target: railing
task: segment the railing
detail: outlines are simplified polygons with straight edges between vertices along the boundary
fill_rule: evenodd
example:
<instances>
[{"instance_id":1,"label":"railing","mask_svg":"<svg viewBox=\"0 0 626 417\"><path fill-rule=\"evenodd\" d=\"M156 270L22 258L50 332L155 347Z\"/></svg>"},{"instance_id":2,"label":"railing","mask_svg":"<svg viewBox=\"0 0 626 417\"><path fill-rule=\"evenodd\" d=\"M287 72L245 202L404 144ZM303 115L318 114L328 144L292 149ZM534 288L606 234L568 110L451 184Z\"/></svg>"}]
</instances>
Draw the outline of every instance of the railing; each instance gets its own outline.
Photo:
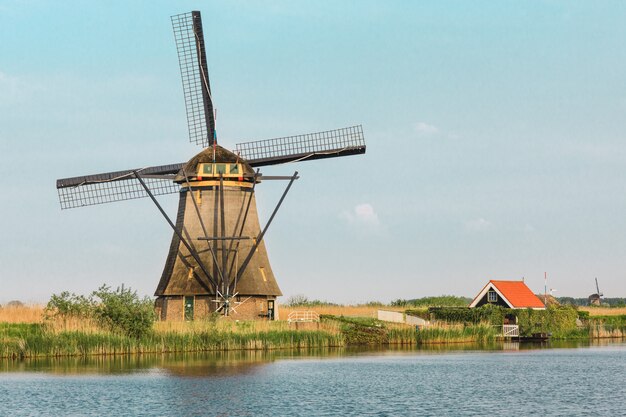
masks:
<instances>
[{"instance_id":1,"label":"railing","mask_svg":"<svg viewBox=\"0 0 626 417\"><path fill-rule=\"evenodd\" d=\"M289 314L288 319L288 323L295 322L318 322L320 321L318 313L314 311L294 311Z\"/></svg>"},{"instance_id":2,"label":"railing","mask_svg":"<svg viewBox=\"0 0 626 417\"><path fill-rule=\"evenodd\" d=\"M502 328L502 336L506 338L509 337L519 337L519 326L517 325L503 325Z\"/></svg>"}]
</instances>

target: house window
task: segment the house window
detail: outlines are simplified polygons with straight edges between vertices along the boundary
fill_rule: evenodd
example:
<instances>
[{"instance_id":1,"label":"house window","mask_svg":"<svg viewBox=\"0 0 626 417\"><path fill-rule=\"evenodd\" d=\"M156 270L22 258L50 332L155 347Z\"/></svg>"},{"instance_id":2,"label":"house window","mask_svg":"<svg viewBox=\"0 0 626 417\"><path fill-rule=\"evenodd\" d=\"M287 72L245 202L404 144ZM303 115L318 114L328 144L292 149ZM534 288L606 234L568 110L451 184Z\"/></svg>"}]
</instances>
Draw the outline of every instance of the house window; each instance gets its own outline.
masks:
<instances>
[{"instance_id":1,"label":"house window","mask_svg":"<svg viewBox=\"0 0 626 417\"><path fill-rule=\"evenodd\" d=\"M497 302L497 293L494 291L489 291L487 295L487 301L490 302Z\"/></svg>"}]
</instances>

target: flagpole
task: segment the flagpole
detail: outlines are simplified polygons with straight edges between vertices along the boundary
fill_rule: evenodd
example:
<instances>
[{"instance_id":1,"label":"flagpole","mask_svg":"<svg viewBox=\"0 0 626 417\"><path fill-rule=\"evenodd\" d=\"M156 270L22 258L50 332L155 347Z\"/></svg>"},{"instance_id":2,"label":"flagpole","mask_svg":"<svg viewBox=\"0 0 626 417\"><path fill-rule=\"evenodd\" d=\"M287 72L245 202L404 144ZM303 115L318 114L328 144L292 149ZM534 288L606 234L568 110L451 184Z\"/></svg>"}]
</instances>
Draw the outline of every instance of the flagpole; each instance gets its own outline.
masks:
<instances>
[{"instance_id":1,"label":"flagpole","mask_svg":"<svg viewBox=\"0 0 626 417\"><path fill-rule=\"evenodd\" d=\"M543 302L548 308L548 274L549 273L545 272L543 274Z\"/></svg>"}]
</instances>

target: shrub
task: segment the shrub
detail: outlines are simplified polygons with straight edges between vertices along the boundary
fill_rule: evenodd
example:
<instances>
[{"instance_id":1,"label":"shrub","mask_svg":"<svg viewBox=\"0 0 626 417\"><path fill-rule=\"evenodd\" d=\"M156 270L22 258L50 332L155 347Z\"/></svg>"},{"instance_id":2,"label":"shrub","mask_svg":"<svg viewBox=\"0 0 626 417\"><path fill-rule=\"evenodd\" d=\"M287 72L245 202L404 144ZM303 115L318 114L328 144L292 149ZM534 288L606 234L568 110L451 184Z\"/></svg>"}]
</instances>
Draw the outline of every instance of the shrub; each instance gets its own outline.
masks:
<instances>
[{"instance_id":1,"label":"shrub","mask_svg":"<svg viewBox=\"0 0 626 417\"><path fill-rule=\"evenodd\" d=\"M338 304L326 301L318 300L309 300L305 295L300 294L289 297L286 302L284 306L291 307L302 307L323 306L338 306Z\"/></svg>"},{"instance_id":2,"label":"shrub","mask_svg":"<svg viewBox=\"0 0 626 417\"><path fill-rule=\"evenodd\" d=\"M391 306L408 307L436 307L434 306L442 307L467 307L472 300L470 298L447 295L440 296L434 296L415 299L398 299L391 302Z\"/></svg>"},{"instance_id":3,"label":"shrub","mask_svg":"<svg viewBox=\"0 0 626 417\"><path fill-rule=\"evenodd\" d=\"M520 333L525 336L540 332L568 332L576 328L576 319L580 313L572 306L550 306L545 310L521 309L510 309L494 305L487 304L477 308L433 307L428 309L431 318L449 323L461 323L467 325L475 325L481 323L489 323L493 325L503 325L505 316L515 316L520 329Z\"/></svg>"},{"instance_id":4,"label":"shrub","mask_svg":"<svg viewBox=\"0 0 626 417\"><path fill-rule=\"evenodd\" d=\"M57 295L53 294L45 309L47 318L84 318L93 319L100 327L132 337L139 338L149 333L156 318L152 300L147 297L139 298L136 292L122 286L112 291L109 286L104 285L87 297L65 291Z\"/></svg>"},{"instance_id":5,"label":"shrub","mask_svg":"<svg viewBox=\"0 0 626 417\"><path fill-rule=\"evenodd\" d=\"M45 313L48 318L57 316L82 318L91 317L93 313L93 301L89 298L64 291L58 295L54 294L51 297L45 309Z\"/></svg>"},{"instance_id":6,"label":"shrub","mask_svg":"<svg viewBox=\"0 0 626 417\"><path fill-rule=\"evenodd\" d=\"M421 318L425 320L430 320L430 315L428 309L429 308L411 308L413 309L409 309L405 310L405 314L408 315L417 317Z\"/></svg>"},{"instance_id":7,"label":"shrub","mask_svg":"<svg viewBox=\"0 0 626 417\"><path fill-rule=\"evenodd\" d=\"M129 336L139 338L149 333L156 318L152 301L147 297L140 299L136 292L122 286L113 291L108 286L104 285L92 293L92 297L99 299L94 308L94 318L104 326L114 331L119 331Z\"/></svg>"},{"instance_id":8,"label":"shrub","mask_svg":"<svg viewBox=\"0 0 626 417\"><path fill-rule=\"evenodd\" d=\"M584 311L581 310L577 311L578 317L579 319L583 320L587 320L590 318L590 314L588 311Z\"/></svg>"},{"instance_id":9,"label":"shrub","mask_svg":"<svg viewBox=\"0 0 626 417\"><path fill-rule=\"evenodd\" d=\"M502 325L504 320L504 316L508 313L507 309L495 305L487 304L478 308L460 307L432 307L427 310L433 319L453 323L476 324L484 322L488 322L495 325Z\"/></svg>"}]
</instances>

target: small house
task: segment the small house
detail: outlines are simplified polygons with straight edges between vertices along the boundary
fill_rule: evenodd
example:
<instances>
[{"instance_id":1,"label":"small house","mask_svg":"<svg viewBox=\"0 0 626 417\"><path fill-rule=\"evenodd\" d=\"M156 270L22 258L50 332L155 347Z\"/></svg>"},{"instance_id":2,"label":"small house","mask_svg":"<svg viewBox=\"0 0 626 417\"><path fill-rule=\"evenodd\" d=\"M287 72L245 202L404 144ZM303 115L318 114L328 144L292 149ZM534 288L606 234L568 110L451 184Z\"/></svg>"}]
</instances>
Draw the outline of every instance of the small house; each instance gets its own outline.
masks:
<instances>
[{"instance_id":1,"label":"small house","mask_svg":"<svg viewBox=\"0 0 626 417\"><path fill-rule=\"evenodd\" d=\"M529 308L537 310L541 310L545 309L545 305L526 285L523 280L521 281L490 280L478 294L470 304L469 308L479 307L486 304L491 304L513 309L524 309Z\"/></svg>"}]
</instances>

